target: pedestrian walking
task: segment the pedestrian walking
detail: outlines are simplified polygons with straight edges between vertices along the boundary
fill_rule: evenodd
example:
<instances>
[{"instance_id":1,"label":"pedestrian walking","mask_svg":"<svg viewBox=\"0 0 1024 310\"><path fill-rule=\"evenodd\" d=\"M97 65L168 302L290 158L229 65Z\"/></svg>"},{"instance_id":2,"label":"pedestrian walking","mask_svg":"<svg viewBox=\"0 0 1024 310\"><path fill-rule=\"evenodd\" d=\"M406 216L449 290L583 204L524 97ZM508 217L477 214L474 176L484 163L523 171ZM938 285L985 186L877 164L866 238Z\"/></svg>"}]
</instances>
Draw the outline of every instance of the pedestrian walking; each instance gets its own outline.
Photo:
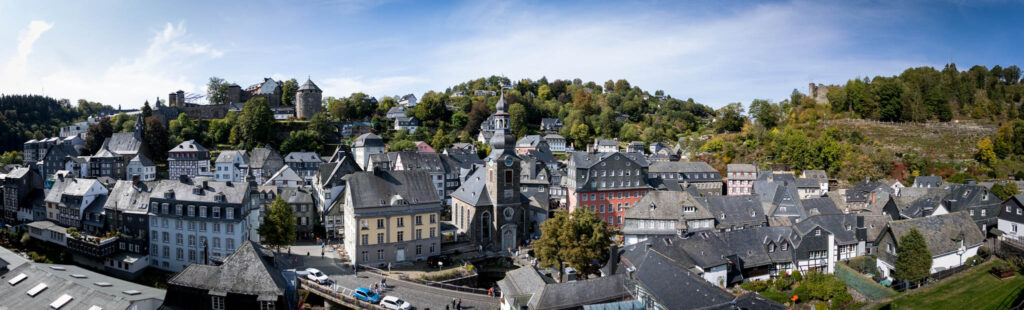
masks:
<instances>
[{"instance_id":1,"label":"pedestrian walking","mask_svg":"<svg viewBox=\"0 0 1024 310\"><path fill-rule=\"evenodd\" d=\"M450 310L450 308L447 304L445 307L445 310Z\"/></svg>"},{"instance_id":2,"label":"pedestrian walking","mask_svg":"<svg viewBox=\"0 0 1024 310\"><path fill-rule=\"evenodd\" d=\"M490 287L488 291L488 295L489 297L493 297L494 295L494 291L493 287Z\"/></svg>"},{"instance_id":3,"label":"pedestrian walking","mask_svg":"<svg viewBox=\"0 0 1024 310\"><path fill-rule=\"evenodd\" d=\"M454 309L456 305L456 300L454 297L451 302L451 307Z\"/></svg>"},{"instance_id":4,"label":"pedestrian walking","mask_svg":"<svg viewBox=\"0 0 1024 310\"><path fill-rule=\"evenodd\" d=\"M457 303L456 306L456 310L461 310L462 308L461 302L462 304L461 298L459 298Z\"/></svg>"},{"instance_id":5,"label":"pedestrian walking","mask_svg":"<svg viewBox=\"0 0 1024 310\"><path fill-rule=\"evenodd\" d=\"M392 266L390 262L387 265L388 273L392 272L391 271L391 268Z\"/></svg>"}]
</instances>

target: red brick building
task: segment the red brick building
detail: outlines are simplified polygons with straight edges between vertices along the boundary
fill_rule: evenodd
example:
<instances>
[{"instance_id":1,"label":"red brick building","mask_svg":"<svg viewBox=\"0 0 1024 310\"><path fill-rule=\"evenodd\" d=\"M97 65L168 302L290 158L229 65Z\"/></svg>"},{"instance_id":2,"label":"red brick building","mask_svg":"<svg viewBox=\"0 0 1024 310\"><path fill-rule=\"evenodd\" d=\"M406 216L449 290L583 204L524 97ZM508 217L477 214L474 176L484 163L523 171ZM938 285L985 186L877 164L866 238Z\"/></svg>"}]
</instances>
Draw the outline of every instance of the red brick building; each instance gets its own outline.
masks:
<instances>
[{"instance_id":1,"label":"red brick building","mask_svg":"<svg viewBox=\"0 0 1024 310\"><path fill-rule=\"evenodd\" d=\"M584 152L573 152L570 158L566 177L567 203L570 213L581 207L586 207L611 226L621 227L624 213L639 200L651 189L647 181L648 163L642 154L636 153L614 152L600 153Z\"/></svg>"}]
</instances>

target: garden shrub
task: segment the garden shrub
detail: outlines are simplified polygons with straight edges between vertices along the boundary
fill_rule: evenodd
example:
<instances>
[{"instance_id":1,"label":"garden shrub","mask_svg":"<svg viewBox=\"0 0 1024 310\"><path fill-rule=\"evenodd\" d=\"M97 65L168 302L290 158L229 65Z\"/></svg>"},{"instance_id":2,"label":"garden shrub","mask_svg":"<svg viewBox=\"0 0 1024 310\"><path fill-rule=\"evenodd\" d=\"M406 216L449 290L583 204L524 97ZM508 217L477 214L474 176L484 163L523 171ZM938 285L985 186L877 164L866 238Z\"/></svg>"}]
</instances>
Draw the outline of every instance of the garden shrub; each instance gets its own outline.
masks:
<instances>
[{"instance_id":1,"label":"garden shrub","mask_svg":"<svg viewBox=\"0 0 1024 310\"><path fill-rule=\"evenodd\" d=\"M760 292L766 290L769 286L768 282L764 281L752 281L750 282L743 283L742 282L741 287L749 291Z\"/></svg>"}]
</instances>

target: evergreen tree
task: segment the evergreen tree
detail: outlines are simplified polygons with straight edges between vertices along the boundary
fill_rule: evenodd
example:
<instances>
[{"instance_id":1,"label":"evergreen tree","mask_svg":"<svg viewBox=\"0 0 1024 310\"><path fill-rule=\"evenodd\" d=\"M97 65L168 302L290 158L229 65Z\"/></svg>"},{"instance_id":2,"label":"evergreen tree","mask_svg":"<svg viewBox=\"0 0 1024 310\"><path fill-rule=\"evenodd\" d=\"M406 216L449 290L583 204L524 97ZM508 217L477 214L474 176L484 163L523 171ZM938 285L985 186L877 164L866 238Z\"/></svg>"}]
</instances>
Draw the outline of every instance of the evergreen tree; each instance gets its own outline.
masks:
<instances>
[{"instance_id":1,"label":"evergreen tree","mask_svg":"<svg viewBox=\"0 0 1024 310\"><path fill-rule=\"evenodd\" d=\"M927 247L927 244L922 234L914 227L905 235L900 238L897 253L897 260L895 264L895 269L894 278L915 282L921 281L929 276L932 263L932 256Z\"/></svg>"},{"instance_id":2,"label":"evergreen tree","mask_svg":"<svg viewBox=\"0 0 1024 310\"><path fill-rule=\"evenodd\" d=\"M169 142L170 137L166 128L160 120L155 116L150 116L144 120L145 127L144 136L144 143L146 143L150 154L146 155L152 160L159 162L166 162L167 153L170 149Z\"/></svg>"}]
</instances>

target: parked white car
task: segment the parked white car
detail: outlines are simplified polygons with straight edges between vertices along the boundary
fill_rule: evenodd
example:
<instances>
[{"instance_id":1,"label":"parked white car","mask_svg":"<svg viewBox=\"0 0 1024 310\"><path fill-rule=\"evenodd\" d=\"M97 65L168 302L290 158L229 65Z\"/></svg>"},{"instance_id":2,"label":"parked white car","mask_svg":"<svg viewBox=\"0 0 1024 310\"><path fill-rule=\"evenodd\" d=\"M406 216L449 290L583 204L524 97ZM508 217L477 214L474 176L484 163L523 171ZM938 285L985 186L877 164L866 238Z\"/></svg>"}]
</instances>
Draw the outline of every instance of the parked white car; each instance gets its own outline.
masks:
<instances>
[{"instance_id":1,"label":"parked white car","mask_svg":"<svg viewBox=\"0 0 1024 310\"><path fill-rule=\"evenodd\" d=\"M329 284L330 280L327 275L315 268L307 268L306 271L308 274L306 275L307 279L314 281L320 284Z\"/></svg>"},{"instance_id":2,"label":"parked white car","mask_svg":"<svg viewBox=\"0 0 1024 310\"><path fill-rule=\"evenodd\" d=\"M407 310L412 309L412 305L409 303L397 297L393 296L386 296L380 301L380 305L386 309L401 310Z\"/></svg>"}]
</instances>

